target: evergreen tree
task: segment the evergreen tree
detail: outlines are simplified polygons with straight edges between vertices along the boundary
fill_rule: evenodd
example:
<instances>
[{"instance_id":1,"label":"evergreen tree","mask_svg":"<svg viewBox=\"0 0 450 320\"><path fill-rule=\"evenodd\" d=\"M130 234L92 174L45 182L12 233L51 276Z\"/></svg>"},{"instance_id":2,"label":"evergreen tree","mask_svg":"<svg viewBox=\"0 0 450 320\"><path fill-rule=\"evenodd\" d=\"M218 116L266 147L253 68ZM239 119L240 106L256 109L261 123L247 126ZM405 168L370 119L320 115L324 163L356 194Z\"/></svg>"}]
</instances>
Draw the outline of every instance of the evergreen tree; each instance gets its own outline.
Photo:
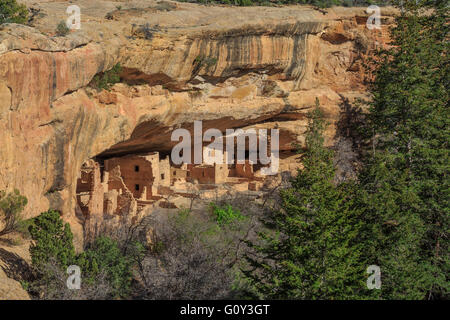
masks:
<instances>
[{"instance_id":1,"label":"evergreen tree","mask_svg":"<svg viewBox=\"0 0 450 320\"><path fill-rule=\"evenodd\" d=\"M108 281L112 288L112 294L116 297L126 297L129 293L131 288L132 274L131 270L133 263L131 257L123 254L116 241L107 237L99 237L94 242L86 251L78 255L76 264L83 270L83 276L85 281L93 283L101 272L105 272Z\"/></svg>"},{"instance_id":2,"label":"evergreen tree","mask_svg":"<svg viewBox=\"0 0 450 320\"><path fill-rule=\"evenodd\" d=\"M32 240L34 240L30 248L30 253L33 266L43 272L47 263L51 261L59 264L59 266L65 269L75 261L75 252L73 244L73 235L68 223L64 224L58 211L49 210L49 211L43 213L34 219L29 229ZM51 260L55 258L55 262Z\"/></svg>"},{"instance_id":3,"label":"evergreen tree","mask_svg":"<svg viewBox=\"0 0 450 320\"><path fill-rule=\"evenodd\" d=\"M14 192L8 193L4 191L0 191L0 237L15 231L19 230L21 225L22 221L21 213L25 207L28 201L26 197L22 196L19 191L15 188Z\"/></svg>"},{"instance_id":4,"label":"evergreen tree","mask_svg":"<svg viewBox=\"0 0 450 320\"><path fill-rule=\"evenodd\" d=\"M105 286L99 290L106 290L98 293L110 298L125 297L131 292L132 270L134 262L130 254L126 255L121 250L117 241L106 237L99 237L83 252L76 256L73 244L73 236L69 224L64 224L58 211L50 210L33 219L29 229L33 242L30 248L30 252L33 266L37 272L37 276L30 289L33 294L41 292L48 297L63 293L68 290L65 286L61 287L61 274L65 275L68 266L75 265L80 266L82 279L82 289L90 290L97 285ZM136 243L132 245L132 249L140 243Z\"/></svg>"},{"instance_id":5,"label":"evergreen tree","mask_svg":"<svg viewBox=\"0 0 450 320\"><path fill-rule=\"evenodd\" d=\"M377 74L371 88L373 96L369 118L373 144L371 154L365 161L365 169L359 178L365 194L361 198L367 224L372 226L373 249L370 253L374 264L381 266L382 278L381 297L391 299L408 299L441 298L449 291L449 251L448 247L449 213L449 186L448 171L450 134L448 101L449 65L447 56L448 44L448 11L445 1L414 1L403 1L402 12L396 19L396 26L391 30L392 46L389 50L381 52Z\"/></svg>"},{"instance_id":6,"label":"evergreen tree","mask_svg":"<svg viewBox=\"0 0 450 320\"><path fill-rule=\"evenodd\" d=\"M333 183L335 172L333 165L333 152L325 147L322 134L326 124L322 119L317 100L316 107L310 114L309 128L306 134L306 150L303 154L302 161L304 168L298 171L296 178L292 182L292 187L281 191L281 210L274 213L273 221L266 224L273 230L259 234L263 244L249 243L262 258L247 257L252 269L243 271L259 297L281 299L340 299L361 298L367 294L365 281L366 277L365 270L367 265L361 261L364 244L361 240L362 227L360 214L351 196L352 184L348 183L337 186Z\"/></svg>"}]
</instances>

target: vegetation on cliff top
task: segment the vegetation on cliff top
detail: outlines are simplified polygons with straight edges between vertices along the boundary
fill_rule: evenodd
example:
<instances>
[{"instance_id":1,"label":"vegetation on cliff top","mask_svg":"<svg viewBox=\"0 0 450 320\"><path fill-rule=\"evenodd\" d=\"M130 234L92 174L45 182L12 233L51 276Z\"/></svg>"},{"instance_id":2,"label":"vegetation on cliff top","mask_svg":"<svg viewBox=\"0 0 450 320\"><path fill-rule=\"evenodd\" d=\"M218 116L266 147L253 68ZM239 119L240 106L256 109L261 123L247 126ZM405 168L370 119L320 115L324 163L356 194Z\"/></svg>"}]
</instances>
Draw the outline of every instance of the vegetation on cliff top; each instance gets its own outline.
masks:
<instances>
[{"instance_id":1,"label":"vegetation on cliff top","mask_svg":"<svg viewBox=\"0 0 450 320\"><path fill-rule=\"evenodd\" d=\"M56 31L56 35L59 36L63 36L67 35L70 31L70 30L67 26L66 22L61 20L57 26Z\"/></svg>"},{"instance_id":2,"label":"vegetation on cliff top","mask_svg":"<svg viewBox=\"0 0 450 320\"><path fill-rule=\"evenodd\" d=\"M188 2L206 4L223 4L241 6L261 6L284 5L294 4L305 5L311 5L323 8L334 6L344 6L348 7L357 6L367 6L373 4L382 5L386 5L392 2L388 0L377 1L371 0L279 0L275 1L265 0L177 0L183 2Z\"/></svg>"},{"instance_id":3,"label":"vegetation on cliff top","mask_svg":"<svg viewBox=\"0 0 450 320\"><path fill-rule=\"evenodd\" d=\"M28 11L25 5L16 3L16 0L0 0L0 24L7 23L12 23L25 24L28 20Z\"/></svg>"}]
</instances>

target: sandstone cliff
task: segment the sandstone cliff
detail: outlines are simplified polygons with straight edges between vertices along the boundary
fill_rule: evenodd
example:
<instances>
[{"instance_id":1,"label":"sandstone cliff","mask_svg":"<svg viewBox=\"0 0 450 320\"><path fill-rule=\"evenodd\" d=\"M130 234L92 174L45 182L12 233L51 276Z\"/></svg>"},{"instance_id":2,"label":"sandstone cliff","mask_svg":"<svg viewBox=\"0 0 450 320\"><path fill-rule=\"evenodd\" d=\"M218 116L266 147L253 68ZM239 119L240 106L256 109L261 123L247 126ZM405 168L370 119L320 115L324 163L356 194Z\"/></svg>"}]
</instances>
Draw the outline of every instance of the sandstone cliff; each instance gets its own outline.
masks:
<instances>
[{"instance_id":1,"label":"sandstone cliff","mask_svg":"<svg viewBox=\"0 0 450 320\"><path fill-rule=\"evenodd\" d=\"M29 241L21 239L15 235L9 235L6 239L2 238L0 241L0 300L30 300L30 297L24 287L29 279L29 274L31 259L29 253Z\"/></svg>"},{"instance_id":2,"label":"sandstone cliff","mask_svg":"<svg viewBox=\"0 0 450 320\"><path fill-rule=\"evenodd\" d=\"M221 129L256 126L281 129L280 150L290 151L293 142L302 143L306 124L305 115L317 96L331 125L327 131L327 144L332 145L342 97L351 99L365 95L365 74L362 68L370 51L386 43L386 25L390 23L393 9L382 8L383 30L369 30L366 26L367 15L364 8L331 8L325 13L305 6L271 7L245 7L203 6L175 2L137 1L82 1L21 1L34 8L32 27L10 24L0 25L0 190L17 188L28 198L27 217L32 217L50 208L61 210L65 219L71 223L75 233L82 234L82 228L75 214L75 194L78 171L85 161L96 156L111 156L148 151L169 152L174 143L169 140L172 130L179 127L191 128L194 120L203 120L204 129L215 128ZM118 62L123 66L122 81L109 91L98 92L88 87L94 76L111 68ZM71 3L81 7L81 29L62 37L55 36L56 25L67 18L66 9Z\"/></svg>"}]
</instances>

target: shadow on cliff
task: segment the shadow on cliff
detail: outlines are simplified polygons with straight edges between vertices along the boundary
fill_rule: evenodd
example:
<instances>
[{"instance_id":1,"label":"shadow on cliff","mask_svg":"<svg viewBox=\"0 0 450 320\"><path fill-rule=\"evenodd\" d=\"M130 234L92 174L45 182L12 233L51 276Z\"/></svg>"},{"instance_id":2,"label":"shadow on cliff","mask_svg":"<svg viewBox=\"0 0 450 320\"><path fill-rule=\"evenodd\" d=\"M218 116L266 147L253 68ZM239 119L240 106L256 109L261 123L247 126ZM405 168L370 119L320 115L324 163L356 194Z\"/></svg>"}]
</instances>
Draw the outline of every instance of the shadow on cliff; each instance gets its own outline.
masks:
<instances>
[{"instance_id":1,"label":"shadow on cliff","mask_svg":"<svg viewBox=\"0 0 450 320\"><path fill-rule=\"evenodd\" d=\"M335 144L333 148L335 152L335 157L334 162L336 169L335 182L340 183L344 181L357 179L358 172L361 168L361 158L367 146L367 143L364 132L368 130L366 122L366 115L360 106L364 101L357 102L356 104L352 104L349 99L341 95L340 96L341 100L340 107L340 115L337 124L335 139Z\"/></svg>"},{"instance_id":2,"label":"shadow on cliff","mask_svg":"<svg viewBox=\"0 0 450 320\"><path fill-rule=\"evenodd\" d=\"M0 266L3 270L5 272L6 276L17 281L28 281L32 280L32 271L30 266L23 258L16 254L8 251L3 248L0 248Z\"/></svg>"}]
</instances>

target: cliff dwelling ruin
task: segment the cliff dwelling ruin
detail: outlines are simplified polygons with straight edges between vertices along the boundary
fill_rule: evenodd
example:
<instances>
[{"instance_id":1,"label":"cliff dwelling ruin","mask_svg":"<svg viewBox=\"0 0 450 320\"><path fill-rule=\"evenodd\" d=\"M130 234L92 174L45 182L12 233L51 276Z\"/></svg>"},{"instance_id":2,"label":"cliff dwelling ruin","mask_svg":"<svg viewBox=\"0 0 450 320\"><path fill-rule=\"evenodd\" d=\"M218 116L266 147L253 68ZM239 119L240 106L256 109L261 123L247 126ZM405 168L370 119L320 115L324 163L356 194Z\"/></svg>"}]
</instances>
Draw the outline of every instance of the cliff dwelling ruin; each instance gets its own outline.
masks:
<instances>
[{"instance_id":1,"label":"cliff dwelling ruin","mask_svg":"<svg viewBox=\"0 0 450 320\"><path fill-rule=\"evenodd\" d=\"M138 155L128 155L106 159L90 159L83 164L79 173L76 192L78 212L87 218L104 214L108 216L121 216L126 215L132 217L136 216L144 209L155 205L168 208L177 208L173 200L178 198L210 200L231 190L239 192L252 192L256 195L261 194L265 188L265 176L261 174L262 164L252 164L248 159L243 163L209 165L205 164L190 164L174 165L170 160L170 156L160 157L159 151Z\"/></svg>"}]
</instances>

